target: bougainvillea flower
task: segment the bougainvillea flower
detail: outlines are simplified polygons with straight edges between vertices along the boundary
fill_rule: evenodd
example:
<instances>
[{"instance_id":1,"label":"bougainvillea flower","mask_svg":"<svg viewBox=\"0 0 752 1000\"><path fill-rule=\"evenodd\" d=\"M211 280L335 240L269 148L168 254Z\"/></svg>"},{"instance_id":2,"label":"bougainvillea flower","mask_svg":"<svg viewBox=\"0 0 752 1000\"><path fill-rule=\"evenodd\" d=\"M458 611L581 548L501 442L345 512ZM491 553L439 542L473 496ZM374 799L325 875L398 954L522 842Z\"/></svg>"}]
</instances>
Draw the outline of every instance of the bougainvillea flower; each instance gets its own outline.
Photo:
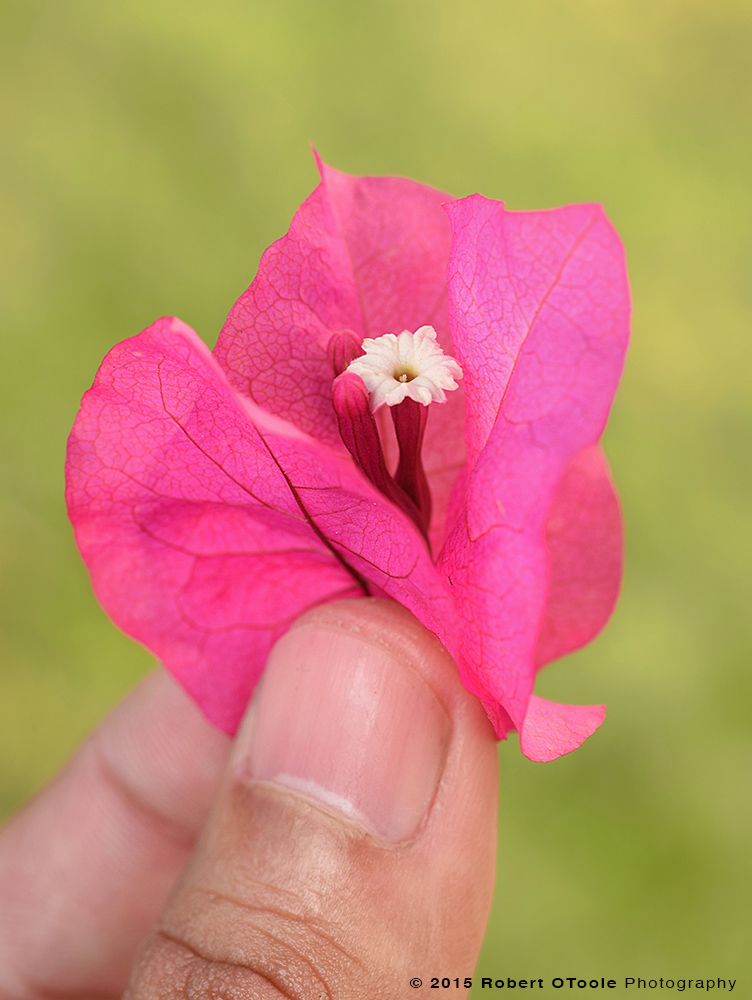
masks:
<instances>
[{"instance_id":1,"label":"bougainvillea flower","mask_svg":"<svg viewBox=\"0 0 752 1000\"><path fill-rule=\"evenodd\" d=\"M404 178L352 177L319 163L321 182L297 212L288 233L263 254L257 277L233 308L213 352L178 319L163 319L110 351L83 401L69 442L67 499L76 539L101 604L117 625L156 654L219 728L234 733L274 641L309 607L338 598L374 595L397 600L437 635L456 660L465 686L481 699L500 739L516 728L526 757L548 761L579 746L604 718L604 707L556 704L533 694L536 669L593 639L612 612L621 576L622 534L618 501L599 445L627 347L630 303L622 244L599 205L582 204L545 211L508 212L502 203L475 195L459 200ZM389 384L375 404L363 376L363 339L406 351ZM439 347L452 362L426 391L393 395L394 386L418 378Z\"/></svg>"}]
</instances>

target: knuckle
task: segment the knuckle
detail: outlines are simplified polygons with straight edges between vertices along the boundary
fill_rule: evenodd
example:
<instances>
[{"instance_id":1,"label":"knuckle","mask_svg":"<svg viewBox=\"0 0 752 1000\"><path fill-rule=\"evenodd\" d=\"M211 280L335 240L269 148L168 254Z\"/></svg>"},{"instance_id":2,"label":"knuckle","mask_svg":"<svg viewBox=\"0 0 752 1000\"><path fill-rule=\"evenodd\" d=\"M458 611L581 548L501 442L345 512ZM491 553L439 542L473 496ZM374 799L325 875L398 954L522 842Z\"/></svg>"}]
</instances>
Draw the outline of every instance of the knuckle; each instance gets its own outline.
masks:
<instances>
[{"instance_id":1,"label":"knuckle","mask_svg":"<svg viewBox=\"0 0 752 1000\"><path fill-rule=\"evenodd\" d=\"M124 995L123 1000L223 1000L297 1000L298 994L288 992L249 966L214 959L195 950L193 946L175 939L157 930L150 937L135 968L131 985Z\"/></svg>"},{"instance_id":2,"label":"knuckle","mask_svg":"<svg viewBox=\"0 0 752 1000\"><path fill-rule=\"evenodd\" d=\"M134 973L134 984L123 1000L204 1000L215 997L230 1000L335 1000L358 997L370 978L359 961L338 942L337 936L323 920L279 906L255 906L201 889L194 889L180 919L168 918L150 934Z\"/></svg>"}]
</instances>

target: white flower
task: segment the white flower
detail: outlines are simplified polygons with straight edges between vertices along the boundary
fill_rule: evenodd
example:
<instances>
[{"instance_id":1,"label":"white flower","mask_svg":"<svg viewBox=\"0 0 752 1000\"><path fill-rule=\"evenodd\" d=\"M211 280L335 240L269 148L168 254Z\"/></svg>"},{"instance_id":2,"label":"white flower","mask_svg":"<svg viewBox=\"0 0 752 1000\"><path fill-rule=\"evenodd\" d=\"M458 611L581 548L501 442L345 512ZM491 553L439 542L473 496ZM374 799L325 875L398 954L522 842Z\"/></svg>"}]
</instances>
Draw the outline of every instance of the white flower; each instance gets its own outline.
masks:
<instances>
[{"instance_id":1,"label":"white flower","mask_svg":"<svg viewBox=\"0 0 752 1000\"><path fill-rule=\"evenodd\" d=\"M390 334L363 340L362 347L366 353L352 361L346 370L357 375L362 379L371 395L371 410L375 411L384 404L394 407L408 397L426 406L433 401L445 402L445 391L459 388L456 379L462 378L462 369L455 359L445 354L437 342L437 332L430 326L422 326L414 334L406 330L398 335Z\"/></svg>"}]
</instances>

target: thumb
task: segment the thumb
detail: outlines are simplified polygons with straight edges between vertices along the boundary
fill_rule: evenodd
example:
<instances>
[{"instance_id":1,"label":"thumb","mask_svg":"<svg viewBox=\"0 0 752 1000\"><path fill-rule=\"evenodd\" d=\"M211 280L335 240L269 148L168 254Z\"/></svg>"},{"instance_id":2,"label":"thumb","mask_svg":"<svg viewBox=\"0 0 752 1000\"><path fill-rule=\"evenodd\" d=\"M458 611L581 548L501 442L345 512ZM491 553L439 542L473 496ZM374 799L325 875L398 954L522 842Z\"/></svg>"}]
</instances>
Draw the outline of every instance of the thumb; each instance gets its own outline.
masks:
<instances>
[{"instance_id":1,"label":"thumb","mask_svg":"<svg viewBox=\"0 0 752 1000\"><path fill-rule=\"evenodd\" d=\"M165 910L142 947L126 997L133 1000L207 997L301 1000L431 996L431 977L450 978L453 996L465 997L482 941L492 897L495 854L497 758L493 731L478 701L461 687L455 664L437 640L400 606L382 600L360 599L329 604L304 615L273 649L264 678L240 733L208 823L195 854Z\"/></svg>"}]
</instances>

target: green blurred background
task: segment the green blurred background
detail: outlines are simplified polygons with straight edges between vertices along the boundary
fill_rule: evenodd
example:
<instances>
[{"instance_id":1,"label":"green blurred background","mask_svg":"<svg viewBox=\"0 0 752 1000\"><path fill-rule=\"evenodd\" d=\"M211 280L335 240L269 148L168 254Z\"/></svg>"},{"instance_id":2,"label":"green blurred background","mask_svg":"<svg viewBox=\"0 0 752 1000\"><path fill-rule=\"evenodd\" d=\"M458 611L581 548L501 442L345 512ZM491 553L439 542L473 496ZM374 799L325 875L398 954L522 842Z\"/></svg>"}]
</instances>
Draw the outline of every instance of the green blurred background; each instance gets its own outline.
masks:
<instances>
[{"instance_id":1,"label":"green blurred background","mask_svg":"<svg viewBox=\"0 0 752 1000\"><path fill-rule=\"evenodd\" d=\"M352 173L401 173L463 195L477 190L517 208L540 208L576 200L602 200L628 246L635 305L633 348L605 441L627 512L628 560L623 598L611 626L589 649L546 671L538 690L559 700L610 703L608 722L580 751L551 765L523 761L514 740L503 747L497 898L478 975L728 977L750 981L750 734L749 615L752 256L752 7L740 0L467 0L462 8L446 0L276 1L4 2L0 5L0 249L1 321L0 808L6 815L51 776L91 726L152 665L149 656L114 630L97 607L73 545L63 506L63 447L81 396L108 347L164 314L177 313L212 344L231 304L252 279L262 249L280 235L317 179L306 143L313 140L326 160Z\"/></svg>"}]
</instances>

